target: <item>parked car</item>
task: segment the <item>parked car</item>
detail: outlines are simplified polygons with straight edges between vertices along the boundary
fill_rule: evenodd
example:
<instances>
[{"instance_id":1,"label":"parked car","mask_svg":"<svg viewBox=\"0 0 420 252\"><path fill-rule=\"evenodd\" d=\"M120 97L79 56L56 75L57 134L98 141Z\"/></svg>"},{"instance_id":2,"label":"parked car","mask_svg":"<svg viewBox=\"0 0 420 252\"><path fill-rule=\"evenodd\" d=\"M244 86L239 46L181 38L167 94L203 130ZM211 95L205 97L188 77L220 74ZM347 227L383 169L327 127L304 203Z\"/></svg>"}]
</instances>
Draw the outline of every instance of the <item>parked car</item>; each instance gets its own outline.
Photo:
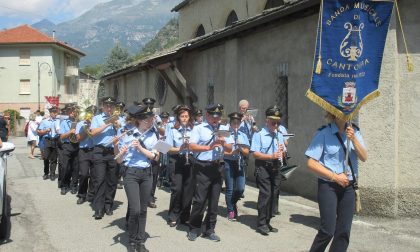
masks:
<instances>
[{"instance_id":1,"label":"parked car","mask_svg":"<svg viewBox=\"0 0 420 252\"><path fill-rule=\"evenodd\" d=\"M3 142L0 151L0 207L1 205L0 212L0 240L8 239L10 235L10 229L11 225L10 220L10 200L7 194L6 186L7 168L7 158L10 154L15 148L14 144L7 142Z\"/></svg>"}]
</instances>

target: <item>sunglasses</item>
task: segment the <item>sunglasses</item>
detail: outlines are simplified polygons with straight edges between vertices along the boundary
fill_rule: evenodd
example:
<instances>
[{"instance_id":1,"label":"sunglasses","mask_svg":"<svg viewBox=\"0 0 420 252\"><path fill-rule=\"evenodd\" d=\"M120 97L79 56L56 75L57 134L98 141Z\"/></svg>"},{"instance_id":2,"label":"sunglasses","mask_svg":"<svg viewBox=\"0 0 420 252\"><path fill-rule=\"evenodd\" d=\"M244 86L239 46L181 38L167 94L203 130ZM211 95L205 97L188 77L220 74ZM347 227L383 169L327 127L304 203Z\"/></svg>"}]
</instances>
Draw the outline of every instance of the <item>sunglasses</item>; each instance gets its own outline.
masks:
<instances>
[{"instance_id":1,"label":"sunglasses","mask_svg":"<svg viewBox=\"0 0 420 252\"><path fill-rule=\"evenodd\" d=\"M273 126L280 125L280 121L272 121L269 123Z\"/></svg>"}]
</instances>

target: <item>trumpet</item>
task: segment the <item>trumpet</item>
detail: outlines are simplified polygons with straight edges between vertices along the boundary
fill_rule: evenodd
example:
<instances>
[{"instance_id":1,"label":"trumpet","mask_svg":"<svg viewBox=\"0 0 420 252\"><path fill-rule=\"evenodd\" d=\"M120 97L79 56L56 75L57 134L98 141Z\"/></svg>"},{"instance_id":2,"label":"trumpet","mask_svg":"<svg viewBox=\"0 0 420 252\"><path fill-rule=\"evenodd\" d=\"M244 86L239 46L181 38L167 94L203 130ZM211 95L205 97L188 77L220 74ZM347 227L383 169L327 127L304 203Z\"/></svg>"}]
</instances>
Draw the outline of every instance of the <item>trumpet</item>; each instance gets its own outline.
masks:
<instances>
[{"instance_id":1,"label":"trumpet","mask_svg":"<svg viewBox=\"0 0 420 252\"><path fill-rule=\"evenodd\" d=\"M120 128L121 126L121 125L118 121L120 114L121 116L121 111L120 107L115 107L112 114L109 118L105 119L104 122L105 124L109 124L112 123L116 129Z\"/></svg>"}]
</instances>

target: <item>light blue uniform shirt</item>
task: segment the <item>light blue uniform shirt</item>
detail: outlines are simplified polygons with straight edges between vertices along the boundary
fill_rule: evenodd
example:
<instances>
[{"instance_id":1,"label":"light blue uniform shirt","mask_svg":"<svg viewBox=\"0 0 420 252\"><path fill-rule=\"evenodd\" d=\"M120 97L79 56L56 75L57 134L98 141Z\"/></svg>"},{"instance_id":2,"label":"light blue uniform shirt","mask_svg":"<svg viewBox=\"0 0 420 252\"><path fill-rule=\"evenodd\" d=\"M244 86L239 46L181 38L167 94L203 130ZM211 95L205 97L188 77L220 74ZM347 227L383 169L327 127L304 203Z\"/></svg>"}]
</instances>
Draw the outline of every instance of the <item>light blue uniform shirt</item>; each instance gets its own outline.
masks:
<instances>
[{"instance_id":1,"label":"light blue uniform shirt","mask_svg":"<svg viewBox=\"0 0 420 252\"><path fill-rule=\"evenodd\" d=\"M305 153L306 156L313 159L318 161L324 166L328 169L338 174L342 173L348 173L349 180L354 180L348 167L348 172L346 171L344 162L345 158L345 153L340 142L335 134L337 132L339 132L338 128L334 122L319 130L316 134ZM354 149L352 142L350 140L350 151L349 155L353 168L356 177L358 173L358 164L357 155ZM353 127L355 131L355 136L362 146L365 147L365 144L359 130ZM345 133L340 133L341 137L343 140L345 146L347 147L347 142L348 140ZM322 179L326 180L325 178L319 177Z\"/></svg>"},{"instance_id":2,"label":"light blue uniform shirt","mask_svg":"<svg viewBox=\"0 0 420 252\"><path fill-rule=\"evenodd\" d=\"M93 137L94 146L95 145L100 145L107 147L112 147L112 145L105 146L107 144L111 142L112 142L112 137L116 135L117 131L112 124L111 126L109 126L100 133L97 135ZM93 129L98 128L105 124L104 120L105 120L110 117L105 114L106 113L101 113L101 114L94 116L91 123L91 128Z\"/></svg>"},{"instance_id":3,"label":"light blue uniform shirt","mask_svg":"<svg viewBox=\"0 0 420 252\"><path fill-rule=\"evenodd\" d=\"M288 132L286 128L282 125L279 125L278 130L280 133L284 134L288 134ZM289 139L289 137L285 137L284 135L284 139L287 140Z\"/></svg>"},{"instance_id":4,"label":"light blue uniform shirt","mask_svg":"<svg viewBox=\"0 0 420 252\"><path fill-rule=\"evenodd\" d=\"M120 123L122 129L126 124L126 119L125 115L121 115L123 116L119 116L118 122Z\"/></svg>"},{"instance_id":5,"label":"light blue uniform shirt","mask_svg":"<svg viewBox=\"0 0 420 252\"><path fill-rule=\"evenodd\" d=\"M132 131L132 134L127 134L120 139L119 146L119 150L124 145L128 146L128 151L125 156L122 163L126 166L134 168L143 169L147 168L151 166L151 161L144 154L140 152L135 148L130 145L134 139L139 139L140 143L142 141L147 149L151 151L153 147L154 147L158 140L155 134L151 130L147 131L143 136L137 128Z\"/></svg>"},{"instance_id":6,"label":"light blue uniform shirt","mask_svg":"<svg viewBox=\"0 0 420 252\"><path fill-rule=\"evenodd\" d=\"M45 137L50 138L56 138L59 136L57 131L60 127L59 126L59 120L57 119L50 118L42 120L38 128L40 130L45 130L49 128L52 130L48 133L44 135Z\"/></svg>"},{"instance_id":7,"label":"light blue uniform shirt","mask_svg":"<svg viewBox=\"0 0 420 252\"><path fill-rule=\"evenodd\" d=\"M245 121L242 121L239 128L239 131L243 132L248 138L248 140L251 140L252 138L253 133L252 130L252 125L251 125Z\"/></svg>"},{"instance_id":8,"label":"light blue uniform shirt","mask_svg":"<svg viewBox=\"0 0 420 252\"><path fill-rule=\"evenodd\" d=\"M177 129L173 127L167 131L165 131L166 133L166 138L165 142L176 148L180 147L183 143L182 135L184 132L184 128L182 127L180 127ZM185 130L185 135L189 137L191 137L191 131L192 131L188 126ZM178 154L184 155L186 155L185 154L187 150L183 150Z\"/></svg>"},{"instance_id":9,"label":"light blue uniform shirt","mask_svg":"<svg viewBox=\"0 0 420 252\"><path fill-rule=\"evenodd\" d=\"M61 119L60 126L60 134L64 134L68 133L71 129L72 121L69 119L63 119L62 121ZM68 143L70 142L69 138L66 138L62 140L64 143Z\"/></svg>"},{"instance_id":10,"label":"light blue uniform shirt","mask_svg":"<svg viewBox=\"0 0 420 252\"><path fill-rule=\"evenodd\" d=\"M260 130L262 131L257 132L253 135L252 142L250 150L252 152L259 152L265 154L271 154L275 153L278 149L278 143L285 145L284 144L284 140L283 136L281 132L277 131L277 133L270 133L267 127L265 127ZM274 142L273 139L273 135L274 137Z\"/></svg>"},{"instance_id":11,"label":"light blue uniform shirt","mask_svg":"<svg viewBox=\"0 0 420 252\"><path fill-rule=\"evenodd\" d=\"M81 142L80 140L79 147L82 148L92 148L94 145L92 137L86 136ZM81 121L77 123L76 128L76 134L86 135L85 130L84 128L88 126L85 126L85 121Z\"/></svg>"},{"instance_id":12,"label":"light blue uniform shirt","mask_svg":"<svg viewBox=\"0 0 420 252\"><path fill-rule=\"evenodd\" d=\"M209 145L214 141L216 137L213 138L213 127L206 122L204 122L199 125L194 127L191 133L190 143L194 143L200 145ZM208 151L195 153L195 157L199 160L204 161L216 161L223 157L223 147L221 148L216 148L212 150ZM232 144L233 142L232 137L227 137L224 141L228 144ZM220 125L220 130L229 130L229 126L224 125Z\"/></svg>"},{"instance_id":13,"label":"light blue uniform shirt","mask_svg":"<svg viewBox=\"0 0 420 252\"><path fill-rule=\"evenodd\" d=\"M233 143L232 151L236 150L238 148L237 145L237 144L246 145L249 149L250 145L248 138L246 134L238 130L237 134L237 138L235 137L235 133L233 129L231 128L230 127L231 134L231 138L232 138L234 142ZM235 154L233 155L225 155L224 158L228 160L238 160L239 156L239 154Z\"/></svg>"}]
</instances>

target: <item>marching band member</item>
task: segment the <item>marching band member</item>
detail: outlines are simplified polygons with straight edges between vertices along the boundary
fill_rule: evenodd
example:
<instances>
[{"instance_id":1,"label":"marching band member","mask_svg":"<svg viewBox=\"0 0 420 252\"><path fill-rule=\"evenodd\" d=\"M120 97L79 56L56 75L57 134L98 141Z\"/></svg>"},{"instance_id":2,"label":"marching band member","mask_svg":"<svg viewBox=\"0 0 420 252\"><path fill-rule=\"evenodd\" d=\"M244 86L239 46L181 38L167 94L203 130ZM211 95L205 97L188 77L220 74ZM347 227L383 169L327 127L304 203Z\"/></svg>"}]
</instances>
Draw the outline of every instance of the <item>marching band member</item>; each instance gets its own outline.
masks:
<instances>
[{"instance_id":1,"label":"marching band member","mask_svg":"<svg viewBox=\"0 0 420 252\"><path fill-rule=\"evenodd\" d=\"M124 187L128 200L128 206L129 210L128 223L129 242L128 251L148 251L145 247L146 234L145 230L148 205L152 186L152 181L151 160L159 160L159 154L156 150L152 150L158 139L154 133L150 130L153 126L154 120L154 115L152 110L149 106L143 105L136 106L134 105L128 108L128 112L130 117L134 118L135 128L131 134L126 134L119 142L118 146L114 144L114 150L117 158L117 162L123 164L125 169L123 176Z\"/></svg>"},{"instance_id":2,"label":"marching band member","mask_svg":"<svg viewBox=\"0 0 420 252\"><path fill-rule=\"evenodd\" d=\"M50 117L42 120L39 126L37 131L38 135L43 136L45 141L45 146L43 154L44 162L44 177L43 175L44 180L49 179L54 180L56 176L55 172L57 165L57 149L59 122L56 118L58 111L57 107L54 106L49 109Z\"/></svg>"},{"instance_id":3,"label":"marching band member","mask_svg":"<svg viewBox=\"0 0 420 252\"><path fill-rule=\"evenodd\" d=\"M249 154L249 146L250 146L248 138L245 133L238 131L243 115L240 113L235 112L228 115L230 119L230 126L231 136L234 140L232 151L233 152L227 153L226 152L224 158L225 162L224 171L224 175L226 187L225 198L228 212L227 217L229 221L235 221L238 216L238 212L236 204L240 198L244 190L245 186L245 181L244 166L245 162L244 158Z\"/></svg>"},{"instance_id":4,"label":"marching band member","mask_svg":"<svg viewBox=\"0 0 420 252\"><path fill-rule=\"evenodd\" d=\"M201 109L197 109L194 113L194 124L197 125L201 124L203 121L203 114Z\"/></svg>"},{"instance_id":5,"label":"marching band member","mask_svg":"<svg viewBox=\"0 0 420 252\"><path fill-rule=\"evenodd\" d=\"M158 160L154 161L152 161L152 166L153 180L151 194L150 201L148 206L151 208L156 208L157 206L155 202L156 202L155 192L156 190L159 171L160 165ZM154 124L152 130L152 131L156 136L158 140L159 138L159 130L157 126L158 125L162 123L162 120L159 115L155 114L154 117ZM143 104L147 106L152 110L156 101L156 100L152 98L144 98L142 101Z\"/></svg>"},{"instance_id":6,"label":"marching band member","mask_svg":"<svg viewBox=\"0 0 420 252\"><path fill-rule=\"evenodd\" d=\"M283 147L284 143L283 135L277 131L278 126L280 122L280 109L276 106L271 106L266 111L266 126L258 132L253 135L251 146L251 151L255 159L255 168L256 180L259 191L258 201L257 205L258 211L258 224L257 231L263 235L267 235L271 232L278 232L278 229L271 226L270 221L272 217L272 206L275 200L275 193L274 189L280 185L281 178L280 169L282 161L284 157Z\"/></svg>"},{"instance_id":7,"label":"marching band member","mask_svg":"<svg viewBox=\"0 0 420 252\"><path fill-rule=\"evenodd\" d=\"M166 142L173 146L169 151L170 158L174 160L175 166L170 175L171 177L171 195L168 216L168 225L171 227L175 227L178 223L185 224L188 220L190 216L191 206L191 202L194 191L194 177L193 173L192 162L189 157L190 153L188 146L189 137L194 126L190 108L185 105L177 107L175 125L167 132Z\"/></svg>"},{"instance_id":8,"label":"marching band member","mask_svg":"<svg viewBox=\"0 0 420 252\"><path fill-rule=\"evenodd\" d=\"M93 151L94 143L92 138L89 134L89 130L92 118L88 118L86 116L81 121L77 123L76 128L77 139L79 142L79 180L79 184L78 197L77 204L83 204L86 200L90 202L93 200L94 194L94 190L92 178L93 176ZM92 105L86 109L85 113L94 116L97 110L96 106Z\"/></svg>"},{"instance_id":9,"label":"marching band member","mask_svg":"<svg viewBox=\"0 0 420 252\"><path fill-rule=\"evenodd\" d=\"M353 184L357 177L358 171L358 159L365 163L368 153L364 141L359 129L356 125L350 125L346 126L346 122L328 113L326 117L329 122L327 126L320 128L310 144L305 154L308 158L307 164L308 168L318 176L318 201L321 221L321 225L310 249L311 252L323 252L332 239L329 251L346 251L349 244L350 234L355 206L355 192ZM349 146L349 162L350 170L345 164L346 148L345 146ZM346 144L350 141L349 145Z\"/></svg>"},{"instance_id":10,"label":"marching band member","mask_svg":"<svg viewBox=\"0 0 420 252\"><path fill-rule=\"evenodd\" d=\"M223 111L223 104L215 104L206 107L206 121L195 127L191 133L190 148L195 154L194 168L196 173L197 186L194 194L191 213L189 221L190 229L187 236L190 241L195 241L197 237L201 234L204 211L206 210L207 202L208 201L207 215L204 221L204 236L213 241L220 241L220 237L216 235L214 231L217 219L218 209L218 204L222 183L222 173L223 151L231 151L233 140L229 137L225 139L224 137L216 137L215 131L220 130L228 130L228 126L221 126L220 122Z\"/></svg>"},{"instance_id":11,"label":"marching band member","mask_svg":"<svg viewBox=\"0 0 420 252\"><path fill-rule=\"evenodd\" d=\"M114 150L110 143L112 143L113 138L116 134L117 130L113 123L119 119L117 114L113 116L113 112L115 108L115 99L110 97L105 97L102 102L103 112L92 119L90 134L93 136L94 147L93 152L93 158L94 166L93 179L95 195L93 203L93 207L95 211L94 218L98 220L103 218L104 210L108 216L113 214L112 208L117 184L117 176L118 172L114 158Z\"/></svg>"},{"instance_id":12,"label":"marching band member","mask_svg":"<svg viewBox=\"0 0 420 252\"><path fill-rule=\"evenodd\" d=\"M60 161L62 166L61 183L61 195L65 195L70 189L72 194L77 194L78 173L78 156L79 146L78 142L71 142L71 136L77 141L76 134L76 130L75 125L72 127L75 123L76 107L72 106L68 106L66 110L68 117L67 119L63 119L60 124L60 139L62 143L62 151L60 157Z\"/></svg>"}]
</instances>

